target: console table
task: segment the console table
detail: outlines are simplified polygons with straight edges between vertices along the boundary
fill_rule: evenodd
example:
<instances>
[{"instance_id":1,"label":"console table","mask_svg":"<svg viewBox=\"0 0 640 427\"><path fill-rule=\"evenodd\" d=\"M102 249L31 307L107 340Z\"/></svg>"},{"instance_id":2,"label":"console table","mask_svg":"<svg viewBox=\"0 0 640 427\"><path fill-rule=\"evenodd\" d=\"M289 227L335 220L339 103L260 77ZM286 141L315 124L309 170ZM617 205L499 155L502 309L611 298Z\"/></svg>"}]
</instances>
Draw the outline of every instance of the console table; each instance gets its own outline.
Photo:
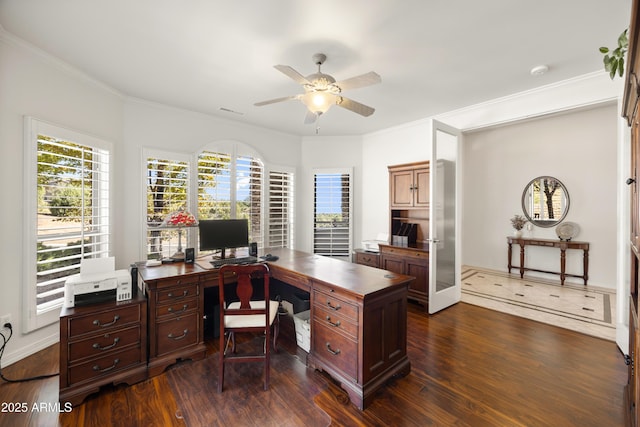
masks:
<instances>
[{"instance_id":1,"label":"console table","mask_svg":"<svg viewBox=\"0 0 640 427\"><path fill-rule=\"evenodd\" d=\"M510 274L512 268L519 268L520 276L522 279L525 271L534 271L555 274L560 274L561 285L564 285L566 276L577 277L582 278L586 287L588 279L589 249L589 242L555 240L551 239L538 239L518 237L507 237L508 247L508 270ZM560 272L551 271L529 268L525 267L525 246L534 246L556 248L560 249ZM575 249L583 251L583 274L579 275L566 273L566 249ZM520 266L512 265L512 244L520 244Z\"/></svg>"}]
</instances>

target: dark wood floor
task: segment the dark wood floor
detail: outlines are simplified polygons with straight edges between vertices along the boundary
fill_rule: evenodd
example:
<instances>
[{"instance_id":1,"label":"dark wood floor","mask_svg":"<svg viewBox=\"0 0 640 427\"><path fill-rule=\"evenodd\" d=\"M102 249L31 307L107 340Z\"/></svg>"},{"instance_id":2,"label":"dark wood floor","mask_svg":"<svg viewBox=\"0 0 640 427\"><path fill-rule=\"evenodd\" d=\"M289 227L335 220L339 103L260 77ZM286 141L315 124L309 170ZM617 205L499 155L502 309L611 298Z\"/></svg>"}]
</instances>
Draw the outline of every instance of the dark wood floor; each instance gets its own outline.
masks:
<instances>
[{"instance_id":1,"label":"dark wood floor","mask_svg":"<svg viewBox=\"0 0 640 427\"><path fill-rule=\"evenodd\" d=\"M217 395L217 349L214 342L209 343L210 358L195 362L186 361L173 366L163 374L132 386L107 387L68 413L32 410L33 404L56 403L58 398L58 378L17 384L0 383L1 402L27 403L27 413L0 413L0 426L75 426L244 426L426 426L623 426L623 391L626 380L626 365L615 343L459 302L459 304L429 317L411 303L409 311L409 356L413 369L408 376L394 380L379 391L369 409L361 412L345 401L345 395L324 375L305 367L305 354L289 339L292 326L284 323L280 351L272 357L271 389L267 392L261 390L261 364L231 365L225 377L225 392ZM58 347L53 346L2 370L5 377L16 378L58 370Z\"/></svg>"}]
</instances>

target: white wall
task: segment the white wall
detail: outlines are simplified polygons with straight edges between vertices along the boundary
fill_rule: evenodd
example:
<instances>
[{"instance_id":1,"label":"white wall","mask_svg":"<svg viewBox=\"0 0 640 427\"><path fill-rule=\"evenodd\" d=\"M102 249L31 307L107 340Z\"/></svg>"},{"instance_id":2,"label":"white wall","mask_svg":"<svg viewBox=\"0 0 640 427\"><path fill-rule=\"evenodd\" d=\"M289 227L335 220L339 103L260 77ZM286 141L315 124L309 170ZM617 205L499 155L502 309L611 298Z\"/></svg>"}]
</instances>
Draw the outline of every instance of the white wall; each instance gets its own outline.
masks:
<instances>
[{"instance_id":1,"label":"white wall","mask_svg":"<svg viewBox=\"0 0 640 427\"><path fill-rule=\"evenodd\" d=\"M506 271L507 259L506 236L513 233L509 220L514 214L522 214L521 200L522 192L529 181L537 176L548 175L558 178L566 187L570 197L570 207L565 220L577 223L582 228L576 239L590 242L589 285L616 288L616 233L617 213L616 192L617 166L616 136L618 115L616 103L512 124L466 134L463 146L464 165L463 176L464 195L463 204L463 264ZM559 272L559 251L546 248L527 247L526 266ZM567 272L582 273L582 251L567 251ZM556 239L555 228L534 227L531 231L524 229L524 236ZM514 257L514 264L518 264L519 246ZM580 283L580 279L569 278L568 281Z\"/></svg>"},{"instance_id":2,"label":"white wall","mask_svg":"<svg viewBox=\"0 0 640 427\"><path fill-rule=\"evenodd\" d=\"M297 225L298 249L311 252L313 248L313 196L314 192L313 181L313 174L315 169L345 168L353 168L353 205L352 220L354 225L353 232L353 248L359 247L362 239L361 229L358 225L362 223L364 214L363 209L362 195L365 187L369 186L363 180L362 138L358 136L354 137L325 137L320 136L303 138L301 164L299 175L296 208L299 213L296 217Z\"/></svg>"},{"instance_id":3,"label":"white wall","mask_svg":"<svg viewBox=\"0 0 640 427\"><path fill-rule=\"evenodd\" d=\"M118 188L126 188L125 203L116 220L122 225L122 236L129 236L129 240L123 239L117 251L124 267L131 262L142 259L146 255L140 252L140 240L144 234L144 197L143 193L144 171L142 153L144 147L186 154L194 154L206 145L234 141L250 147L260 154L267 165L288 166L296 168L300 162L301 150L300 138L282 133L217 118L210 116L135 99L128 99L125 104L124 148L125 152ZM296 176L302 171L297 168Z\"/></svg>"},{"instance_id":4,"label":"white wall","mask_svg":"<svg viewBox=\"0 0 640 427\"><path fill-rule=\"evenodd\" d=\"M24 222L22 212L24 192L22 187L23 167L23 117L27 115L86 134L93 135L113 143L116 150L122 139L122 111L123 101L120 95L72 69L65 64L41 53L0 29L0 178L3 204L0 210L0 233L3 243L0 247L0 269L2 276L0 283L0 315L11 314L14 334L7 348L2 362L4 366L58 341L59 325L55 324L40 329L27 335L23 334L22 288L24 284L22 259ZM121 204L117 197L113 200L116 211ZM121 159L116 155L113 162L118 163Z\"/></svg>"},{"instance_id":5,"label":"white wall","mask_svg":"<svg viewBox=\"0 0 640 427\"><path fill-rule=\"evenodd\" d=\"M431 159L431 125L429 120L410 123L403 126L364 136L362 157L364 186L362 190L362 220L360 224L362 239L367 240L375 239L379 233L389 233L389 183L388 166L427 160Z\"/></svg>"}]
</instances>

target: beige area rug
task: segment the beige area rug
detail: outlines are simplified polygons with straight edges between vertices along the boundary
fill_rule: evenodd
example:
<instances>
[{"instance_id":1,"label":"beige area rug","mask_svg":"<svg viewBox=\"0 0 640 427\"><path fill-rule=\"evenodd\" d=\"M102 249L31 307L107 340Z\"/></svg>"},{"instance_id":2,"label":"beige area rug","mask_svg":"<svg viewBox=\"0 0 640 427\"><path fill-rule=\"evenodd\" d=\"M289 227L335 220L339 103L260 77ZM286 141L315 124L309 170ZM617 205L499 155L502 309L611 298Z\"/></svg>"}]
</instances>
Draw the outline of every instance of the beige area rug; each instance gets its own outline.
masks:
<instances>
[{"instance_id":1,"label":"beige area rug","mask_svg":"<svg viewBox=\"0 0 640 427\"><path fill-rule=\"evenodd\" d=\"M518 275L471 267L462 266L462 301L471 304L549 324L605 339L615 341L616 334L615 327L615 291L603 288L566 283L562 286L557 282L535 278L520 279Z\"/></svg>"}]
</instances>

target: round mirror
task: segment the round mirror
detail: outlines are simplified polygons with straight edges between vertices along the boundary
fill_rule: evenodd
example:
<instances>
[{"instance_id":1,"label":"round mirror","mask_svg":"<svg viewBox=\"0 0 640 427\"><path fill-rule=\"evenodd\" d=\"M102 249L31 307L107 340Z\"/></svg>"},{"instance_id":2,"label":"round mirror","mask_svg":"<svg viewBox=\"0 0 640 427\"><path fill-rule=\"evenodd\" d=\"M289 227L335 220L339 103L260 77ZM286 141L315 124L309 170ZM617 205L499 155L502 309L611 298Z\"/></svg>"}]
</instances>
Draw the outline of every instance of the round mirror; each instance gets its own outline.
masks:
<instances>
[{"instance_id":1,"label":"round mirror","mask_svg":"<svg viewBox=\"0 0 640 427\"><path fill-rule=\"evenodd\" d=\"M560 181L553 177L547 176L540 176L530 181L525 188L522 197L522 205L523 211L528 220L533 224L540 227L551 227L560 223L566 217L569 207L569 195L565 187Z\"/></svg>"}]
</instances>

